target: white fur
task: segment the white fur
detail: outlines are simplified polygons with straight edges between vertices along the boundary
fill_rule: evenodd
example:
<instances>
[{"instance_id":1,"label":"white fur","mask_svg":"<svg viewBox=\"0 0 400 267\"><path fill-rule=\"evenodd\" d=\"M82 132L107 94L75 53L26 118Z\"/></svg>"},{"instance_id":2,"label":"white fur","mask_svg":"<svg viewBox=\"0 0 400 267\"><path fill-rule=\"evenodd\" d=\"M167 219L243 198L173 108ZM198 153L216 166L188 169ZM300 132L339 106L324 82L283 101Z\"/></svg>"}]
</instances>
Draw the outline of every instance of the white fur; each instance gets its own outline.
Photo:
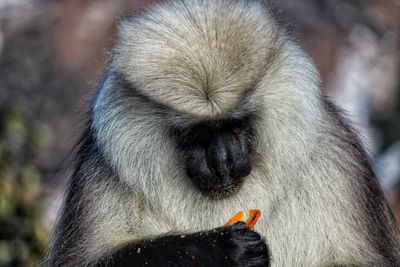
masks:
<instances>
[{"instance_id":1,"label":"white fur","mask_svg":"<svg viewBox=\"0 0 400 267\"><path fill-rule=\"evenodd\" d=\"M190 114L206 116L214 116L225 113L240 100L243 93L253 88L260 80L264 74L265 67L275 48L276 32L270 18L261 5L255 2L251 4L244 1L238 1L234 4L230 1L175 1L159 5L142 16L133 19L122 24L120 28L120 39L116 49L114 60L114 67L124 75L145 95L176 109Z\"/></svg>"}]
</instances>

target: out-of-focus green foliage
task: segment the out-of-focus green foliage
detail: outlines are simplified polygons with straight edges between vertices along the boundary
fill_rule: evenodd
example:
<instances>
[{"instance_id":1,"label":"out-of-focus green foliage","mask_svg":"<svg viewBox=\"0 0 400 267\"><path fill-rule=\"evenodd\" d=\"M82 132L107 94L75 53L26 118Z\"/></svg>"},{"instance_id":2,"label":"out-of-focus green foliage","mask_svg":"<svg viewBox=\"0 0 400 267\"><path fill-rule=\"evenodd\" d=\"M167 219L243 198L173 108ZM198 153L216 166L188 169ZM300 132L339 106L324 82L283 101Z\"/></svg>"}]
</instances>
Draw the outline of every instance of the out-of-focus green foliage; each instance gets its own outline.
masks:
<instances>
[{"instance_id":1,"label":"out-of-focus green foliage","mask_svg":"<svg viewBox=\"0 0 400 267\"><path fill-rule=\"evenodd\" d=\"M40 189L39 184L40 178L40 174L36 167L32 164L35 145L39 141L33 128L30 124L28 119L15 110L9 109L0 111L0 266L35 266L39 265L42 258L48 242L48 233L42 223L37 200L40 196Z\"/></svg>"}]
</instances>

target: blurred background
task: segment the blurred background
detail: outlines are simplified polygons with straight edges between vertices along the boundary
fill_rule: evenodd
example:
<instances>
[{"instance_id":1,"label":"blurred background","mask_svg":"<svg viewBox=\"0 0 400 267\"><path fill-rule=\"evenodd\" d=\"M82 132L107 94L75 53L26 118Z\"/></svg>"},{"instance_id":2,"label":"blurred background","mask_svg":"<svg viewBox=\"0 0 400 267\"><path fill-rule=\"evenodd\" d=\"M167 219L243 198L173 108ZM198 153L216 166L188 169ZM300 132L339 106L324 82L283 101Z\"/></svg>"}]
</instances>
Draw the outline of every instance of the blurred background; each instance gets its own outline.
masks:
<instances>
[{"instance_id":1,"label":"blurred background","mask_svg":"<svg viewBox=\"0 0 400 267\"><path fill-rule=\"evenodd\" d=\"M84 117L86 99L106 68L118 21L138 12L156 1L133 0L0 0L0 266L37 266L43 256L62 196L63 189L71 171L68 167L69 156L80 130L79 126ZM317 66L321 74L324 92L332 97L336 103L348 111L348 116L353 120L374 160L374 167L397 218L400 219L400 10L400 0L273 0L273 4L277 7L280 20L289 30L309 54Z\"/></svg>"}]
</instances>

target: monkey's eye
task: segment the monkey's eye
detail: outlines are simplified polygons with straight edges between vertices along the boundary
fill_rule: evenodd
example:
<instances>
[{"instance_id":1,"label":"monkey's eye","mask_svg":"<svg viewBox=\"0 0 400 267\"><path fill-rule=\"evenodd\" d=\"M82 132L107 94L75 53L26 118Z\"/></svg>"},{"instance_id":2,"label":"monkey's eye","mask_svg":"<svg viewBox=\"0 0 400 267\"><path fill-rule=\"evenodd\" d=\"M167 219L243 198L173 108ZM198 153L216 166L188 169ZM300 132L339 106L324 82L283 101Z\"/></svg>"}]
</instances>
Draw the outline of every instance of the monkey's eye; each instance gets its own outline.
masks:
<instances>
[{"instance_id":1,"label":"monkey's eye","mask_svg":"<svg viewBox=\"0 0 400 267\"><path fill-rule=\"evenodd\" d=\"M232 143L236 145L240 143L237 137L233 136L232 139Z\"/></svg>"},{"instance_id":2,"label":"monkey's eye","mask_svg":"<svg viewBox=\"0 0 400 267\"><path fill-rule=\"evenodd\" d=\"M177 143L179 148L183 148L192 145L204 145L208 144L213 137L219 135L223 133L233 133L237 135L245 133L248 135L253 134L252 128L250 124L250 116L246 116L242 118L229 119L213 120L206 120L194 123L187 126L182 127L176 126L171 126L170 129L171 136L174 138ZM236 139L231 141L238 143L240 139Z\"/></svg>"}]
</instances>

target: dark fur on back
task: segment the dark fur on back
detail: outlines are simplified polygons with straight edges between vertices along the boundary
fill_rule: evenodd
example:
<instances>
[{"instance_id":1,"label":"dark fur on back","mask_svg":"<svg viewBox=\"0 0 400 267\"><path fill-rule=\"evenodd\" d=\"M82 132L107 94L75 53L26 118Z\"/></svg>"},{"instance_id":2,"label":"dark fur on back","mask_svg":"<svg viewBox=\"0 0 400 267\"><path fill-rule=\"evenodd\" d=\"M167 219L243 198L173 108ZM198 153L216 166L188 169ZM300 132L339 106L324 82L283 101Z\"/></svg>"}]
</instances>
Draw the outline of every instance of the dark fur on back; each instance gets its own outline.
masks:
<instances>
[{"instance_id":1,"label":"dark fur on back","mask_svg":"<svg viewBox=\"0 0 400 267\"><path fill-rule=\"evenodd\" d=\"M344 112L334 105L330 99L324 97L324 106L328 114L334 118L338 123L339 128L330 133L339 140L338 145L343 146L343 149L347 149L351 151L359 166L358 173L352 173L353 176L357 176L362 182L363 187L361 191L364 195L360 200L367 219L365 223L368 240L373 248L374 247L379 251L383 258L386 266L397 266L400 264L399 259L399 234L397 225L393 215L389 207L371 166L371 160L364 148L361 141L353 128L344 118Z\"/></svg>"}]
</instances>

